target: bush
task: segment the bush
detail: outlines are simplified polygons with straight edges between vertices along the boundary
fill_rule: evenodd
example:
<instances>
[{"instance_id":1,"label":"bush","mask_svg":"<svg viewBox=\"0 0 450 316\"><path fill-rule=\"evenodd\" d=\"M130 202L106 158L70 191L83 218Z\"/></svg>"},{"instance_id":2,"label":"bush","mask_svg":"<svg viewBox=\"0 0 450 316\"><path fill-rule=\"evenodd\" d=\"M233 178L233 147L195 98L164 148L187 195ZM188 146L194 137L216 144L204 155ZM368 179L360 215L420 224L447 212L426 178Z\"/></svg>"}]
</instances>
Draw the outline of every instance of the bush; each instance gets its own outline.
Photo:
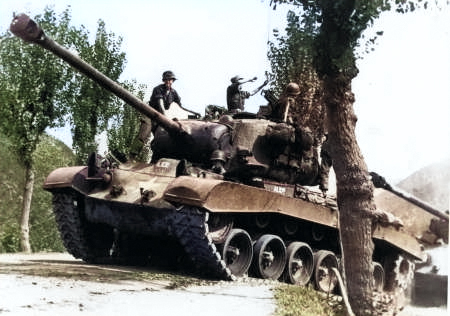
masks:
<instances>
[{"instance_id":1,"label":"bush","mask_svg":"<svg viewBox=\"0 0 450 316\"><path fill-rule=\"evenodd\" d=\"M18 224L13 222L3 224L4 230L0 232L0 253L6 252L9 253L20 252L20 228Z\"/></svg>"}]
</instances>

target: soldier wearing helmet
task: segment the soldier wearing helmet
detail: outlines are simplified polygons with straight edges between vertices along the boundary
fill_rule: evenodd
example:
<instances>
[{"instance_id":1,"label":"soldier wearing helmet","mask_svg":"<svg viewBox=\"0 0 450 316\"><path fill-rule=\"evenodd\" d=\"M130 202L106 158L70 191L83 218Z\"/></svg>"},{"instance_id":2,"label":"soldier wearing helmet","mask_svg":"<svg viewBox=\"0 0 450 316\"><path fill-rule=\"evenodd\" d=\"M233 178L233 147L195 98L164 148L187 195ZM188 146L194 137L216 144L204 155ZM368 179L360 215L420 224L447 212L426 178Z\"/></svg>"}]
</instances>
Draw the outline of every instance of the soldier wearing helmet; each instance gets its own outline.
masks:
<instances>
[{"instance_id":1,"label":"soldier wearing helmet","mask_svg":"<svg viewBox=\"0 0 450 316\"><path fill-rule=\"evenodd\" d=\"M284 91L279 98L277 103L275 105L270 116L271 119L276 121L289 123L293 125L294 121L292 113L294 113L296 109L297 102L296 101L297 96L300 94L300 89L298 83L290 82L286 87Z\"/></svg>"},{"instance_id":2,"label":"soldier wearing helmet","mask_svg":"<svg viewBox=\"0 0 450 316\"><path fill-rule=\"evenodd\" d=\"M258 77L255 77L246 81L240 81L244 79L237 75L230 79L231 83L227 89L227 105L229 113L234 113L239 112L244 110L244 104L246 99L255 94L263 88L268 82L267 80L260 86L251 92L245 91L242 90L242 84L255 81Z\"/></svg>"},{"instance_id":3,"label":"soldier wearing helmet","mask_svg":"<svg viewBox=\"0 0 450 316\"><path fill-rule=\"evenodd\" d=\"M162 78L163 83L154 88L149 103L149 105L162 114L167 114L165 113L173 102L177 103L181 106L180 98L176 90L172 88L172 84L176 80L176 76L171 70L163 71ZM152 131L154 133L158 125L157 123L144 116L141 120L141 124L139 132L132 144L130 150L130 157L132 160L136 159L140 154L144 160L148 161L151 157L150 143Z\"/></svg>"},{"instance_id":4,"label":"soldier wearing helmet","mask_svg":"<svg viewBox=\"0 0 450 316\"><path fill-rule=\"evenodd\" d=\"M149 104L151 106L159 112L165 115L165 111L169 109L170 105L174 102L181 106L181 100L176 90L171 86L176 79L176 75L171 71L169 70L162 73L162 79L163 83L159 85L154 88L150 99Z\"/></svg>"},{"instance_id":5,"label":"soldier wearing helmet","mask_svg":"<svg viewBox=\"0 0 450 316\"><path fill-rule=\"evenodd\" d=\"M309 115L308 110L302 112L297 99L301 91L297 83L291 82L285 88L278 100L269 105L269 111L270 115L266 115L271 120L282 123L277 125L273 130L268 130L271 134L265 134L277 141L274 137L282 133L284 128L287 132L291 127L295 127L295 134L275 158L274 165L280 167L281 170L291 170L295 175L298 182L307 185L318 185L325 197L328 189L328 177L332 162L329 152L329 145L324 135L319 135L311 129L308 125L304 125L301 119L300 115ZM321 158L319 165L319 154Z\"/></svg>"}]
</instances>

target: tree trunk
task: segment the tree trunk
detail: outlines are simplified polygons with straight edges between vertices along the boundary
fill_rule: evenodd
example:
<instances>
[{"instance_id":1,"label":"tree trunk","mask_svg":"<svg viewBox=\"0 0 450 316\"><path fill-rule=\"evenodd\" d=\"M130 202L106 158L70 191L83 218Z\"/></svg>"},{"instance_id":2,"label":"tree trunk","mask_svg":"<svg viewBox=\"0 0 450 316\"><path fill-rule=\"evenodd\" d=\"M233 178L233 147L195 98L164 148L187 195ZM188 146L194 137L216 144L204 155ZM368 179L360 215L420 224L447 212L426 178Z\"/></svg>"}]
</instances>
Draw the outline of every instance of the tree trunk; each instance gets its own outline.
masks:
<instances>
[{"instance_id":1,"label":"tree trunk","mask_svg":"<svg viewBox=\"0 0 450 316\"><path fill-rule=\"evenodd\" d=\"M20 226L21 228L21 251L27 253L31 253L31 249L29 237L29 221L31 205L32 196L33 192L34 180L34 173L31 166L27 166L26 168L24 192L23 195L23 204L21 220Z\"/></svg>"},{"instance_id":2,"label":"tree trunk","mask_svg":"<svg viewBox=\"0 0 450 316\"><path fill-rule=\"evenodd\" d=\"M351 90L351 80L342 75L324 77L324 100L327 111L327 126L331 155L336 176L337 186L337 197L339 212L339 221L343 272L351 306L356 315L368 315L372 313L372 257L374 246L372 240L372 213L375 208L373 197L373 186L370 180L367 168L356 140L355 131L356 117L353 110L354 96Z\"/></svg>"}]
</instances>

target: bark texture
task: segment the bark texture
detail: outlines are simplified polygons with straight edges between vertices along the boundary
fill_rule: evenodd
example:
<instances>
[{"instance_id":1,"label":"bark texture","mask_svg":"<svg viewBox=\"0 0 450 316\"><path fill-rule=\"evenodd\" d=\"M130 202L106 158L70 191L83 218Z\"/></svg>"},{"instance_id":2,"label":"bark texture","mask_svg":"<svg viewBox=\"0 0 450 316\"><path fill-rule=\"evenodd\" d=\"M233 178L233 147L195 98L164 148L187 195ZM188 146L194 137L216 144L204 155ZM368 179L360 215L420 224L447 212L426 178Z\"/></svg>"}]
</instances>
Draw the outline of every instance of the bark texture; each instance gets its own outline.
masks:
<instances>
[{"instance_id":1,"label":"bark texture","mask_svg":"<svg viewBox=\"0 0 450 316\"><path fill-rule=\"evenodd\" d=\"M372 315L372 256L374 248L372 240L372 213L375 209L373 198L373 186L370 180L366 165L356 140L355 131L356 117L353 110L354 96L351 90L351 80L342 75L324 77L324 101L327 113L327 124L330 149L337 182L337 198L338 202L340 235L343 257L344 281L347 287L350 303L356 315Z\"/></svg>"},{"instance_id":2,"label":"bark texture","mask_svg":"<svg viewBox=\"0 0 450 316\"><path fill-rule=\"evenodd\" d=\"M31 253L31 249L29 235L29 222L31 207L31 202L33 193L34 179L34 173L31 167L27 165L25 172L25 182L23 198L23 205L20 224L21 230L21 238L20 242L21 246L21 251L27 253Z\"/></svg>"}]
</instances>

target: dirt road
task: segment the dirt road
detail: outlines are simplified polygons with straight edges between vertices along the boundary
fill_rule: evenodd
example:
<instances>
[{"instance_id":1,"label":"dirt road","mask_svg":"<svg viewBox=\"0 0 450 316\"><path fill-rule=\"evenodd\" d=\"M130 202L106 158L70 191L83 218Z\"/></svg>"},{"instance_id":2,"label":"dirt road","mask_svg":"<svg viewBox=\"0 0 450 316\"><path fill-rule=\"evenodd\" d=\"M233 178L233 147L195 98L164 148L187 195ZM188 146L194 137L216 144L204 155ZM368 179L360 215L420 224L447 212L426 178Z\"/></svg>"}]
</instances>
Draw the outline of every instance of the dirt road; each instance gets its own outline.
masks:
<instances>
[{"instance_id":1,"label":"dirt road","mask_svg":"<svg viewBox=\"0 0 450 316\"><path fill-rule=\"evenodd\" d=\"M249 279L232 282L209 282L168 272L109 265L90 265L75 259L70 254L54 253L40 253L31 255L19 254L0 254L0 316L26 316L30 315L61 316L93 315L97 316L134 315L171 316L175 315L190 316L266 316L273 315L276 308L272 290L279 283L272 281ZM439 316L448 315L448 308L420 308L408 306L398 316Z\"/></svg>"},{"instance_id":2,"label":"dirt road","mask_svg":"<svg viewBox=\"0 0 450 316\"><path fill-rule=\"evenodd\" d=\"M56 315L60 316L89 315L163 315L201 316L205 315L262 316L274 314L275 304L271 289L275 286L274 282L255 281L251 279L234 282L205 282L198 279L134 268L103 265L89 265L73 258L70 254L42 253L33 255L15 254L0 254L0 315Z\"/></svg>"}]
</instances>

